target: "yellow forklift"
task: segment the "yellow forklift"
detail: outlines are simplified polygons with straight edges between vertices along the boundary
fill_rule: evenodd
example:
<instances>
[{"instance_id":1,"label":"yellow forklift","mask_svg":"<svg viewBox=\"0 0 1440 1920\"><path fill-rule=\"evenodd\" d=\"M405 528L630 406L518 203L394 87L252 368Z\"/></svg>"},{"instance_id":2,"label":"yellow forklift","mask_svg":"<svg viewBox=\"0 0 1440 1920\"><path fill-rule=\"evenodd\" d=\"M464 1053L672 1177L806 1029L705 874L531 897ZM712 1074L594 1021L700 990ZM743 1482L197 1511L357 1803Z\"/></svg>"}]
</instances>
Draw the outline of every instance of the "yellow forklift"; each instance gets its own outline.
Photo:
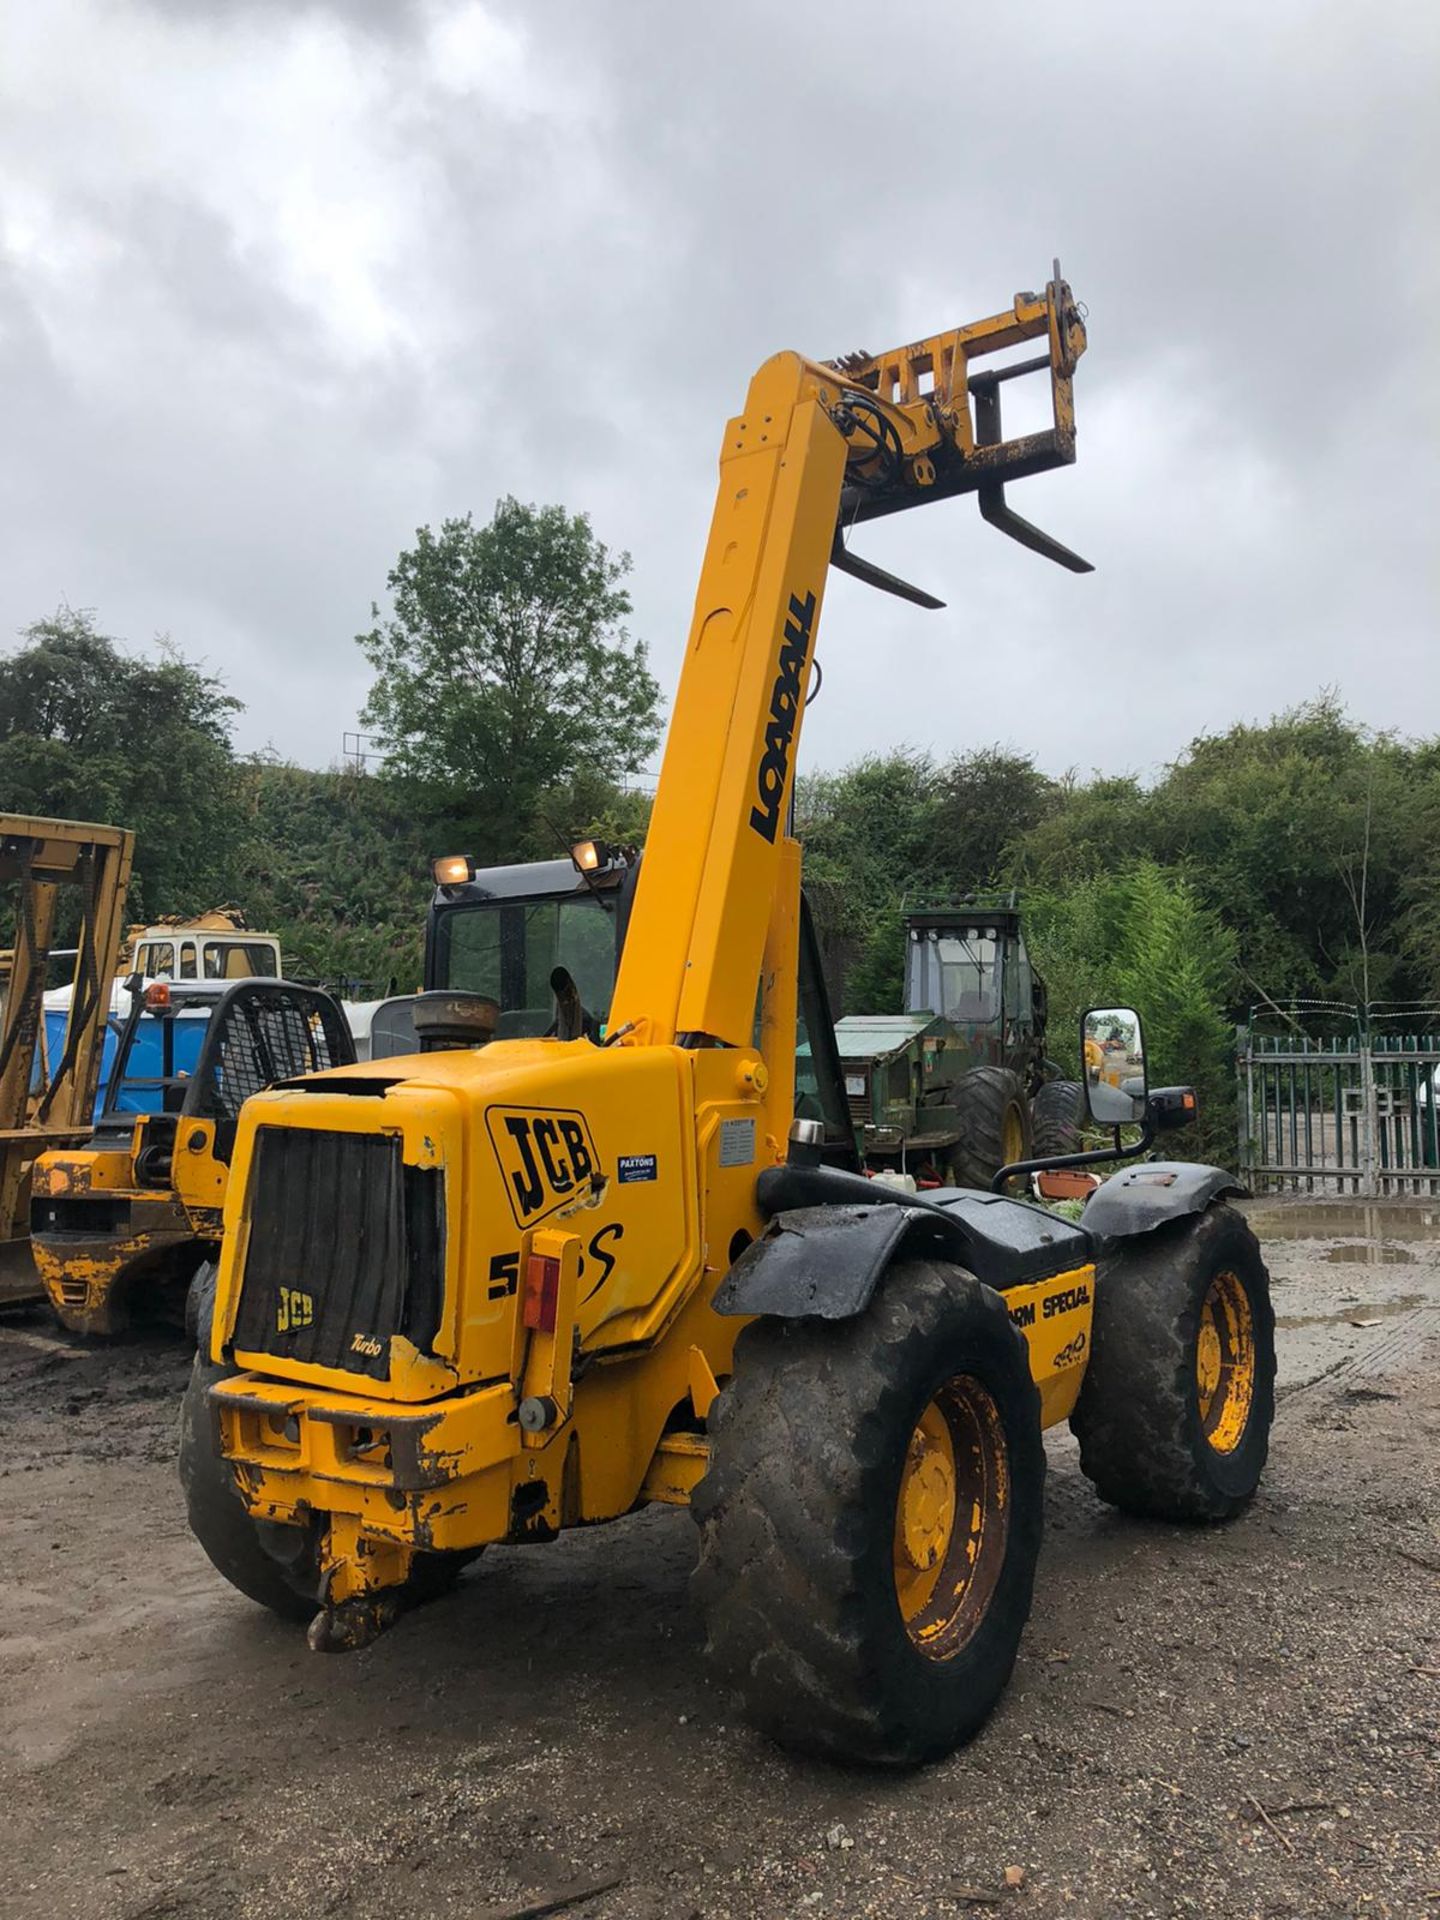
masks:
<instances>
[{"instance_id":1,"label":"yellow forklift","mask_svg":"<svg viewBox=\"0 0 1440 1920\"><path fill-rule=\"evenodd\" d=\"M303 1621L316 1649L360 1646L491 1543L536 1541L658 1501L688 1505L700 1529L695 1589L716 1670L758 1726L790 1747L849 1761L908 1765L944 1753L980 1727L1006 1685L1028 1613L1041 1534L1045 1428L1070 1419L1100 1494L1127 1510L1197 1521L1228 1518L1253 1495L1266 1454L1273 1399L1273 1325L1265 1268L1220 1169L1148 1161L1106 1182L1078 1227L1002 1192L1025 1164L999 1169L993 1192L948 1187L921 1196L859 1175L833 1033L800 892L801 851L787 823L828 567L931 607L936 601L858 556L847 540L868 519L972 491L990 524L1076 571L1086 564L1011 511L1005 484L1074 460L1072 376L1086 338L1059 269L1003 312L876 355L820 364L787 352L762 365L721 443L718 496L642 866L603 1035L567 967L553 969L552 1033L506 1038L477 1016L473 1044L319 1074L249 1100L237 1128L221 1255L182 1421L181 1470L192 1529L222 1575L256 1602ZM1189 1090L1148 1088L1137 1024L1129 1079L1105 1090L1118 1159L1194 1113ZM1003 383L1032 371L1049 380L1050 425L1007 440L999 418Z\"/></svg>"},{"instance_id":2,"label":"yellow forklift","mask_svg":"<svg viewBox=\"0 0 1440 1920\"><path fill-rule=\"evenodd\" d=\"M272 978L149 978L138 972L128 979L132 1007L118 1034L102 1107L92 1135L43 1153L34 1166L30 1224L33 1258L54 1312L67 1329L87 1336L126 1332L136 1317L182 1322L196 1271L218 1251L230 1159L239 1112L248 1096L282 1079L355 1062L355 1047L339 1005L324 991Z\"/></svg>"},{"instance_id":3,"label":"yellow forklift","mask_svg":"<svg viewBox=\"0 0 1440 1920\"><path fill-rule=\"evenodd\" d=\"M42 1297L28 1239L33 1163L48 1149L84 1141L91 1129L134 848L133 833L112 826L0 813L0 903L13 928L0 1011L0 1305L18 1304ZM44 997L62 953L70 976L70 1002L58 1047L46 1049Z\"/></svg>"}]
</instances>

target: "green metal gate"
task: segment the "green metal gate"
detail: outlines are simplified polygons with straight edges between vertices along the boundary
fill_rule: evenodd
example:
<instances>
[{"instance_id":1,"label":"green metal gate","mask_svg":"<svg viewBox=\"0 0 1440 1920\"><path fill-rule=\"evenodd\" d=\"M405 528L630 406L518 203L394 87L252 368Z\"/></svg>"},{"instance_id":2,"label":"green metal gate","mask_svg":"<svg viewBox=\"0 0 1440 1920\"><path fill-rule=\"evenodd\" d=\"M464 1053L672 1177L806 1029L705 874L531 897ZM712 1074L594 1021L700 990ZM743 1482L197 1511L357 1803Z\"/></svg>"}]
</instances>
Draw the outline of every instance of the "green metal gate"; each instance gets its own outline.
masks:
<instances>
[{"instance_id":1,"label":"green metal gate","mask_svg":"<svg viewBox=\"0 0 1440 1920\"><path fill-rule=\"evenodd\" d=\"M1430 1006L1364 1008L1313 1002L1282 1009L1252 1009L1250 1020L1237 1030L1240 1122L1239 1155L1242 1174L1254 1191L1291 1191L1369 1197L1440 1196L1440 1009Z\"/></svg>"}]
</instances>

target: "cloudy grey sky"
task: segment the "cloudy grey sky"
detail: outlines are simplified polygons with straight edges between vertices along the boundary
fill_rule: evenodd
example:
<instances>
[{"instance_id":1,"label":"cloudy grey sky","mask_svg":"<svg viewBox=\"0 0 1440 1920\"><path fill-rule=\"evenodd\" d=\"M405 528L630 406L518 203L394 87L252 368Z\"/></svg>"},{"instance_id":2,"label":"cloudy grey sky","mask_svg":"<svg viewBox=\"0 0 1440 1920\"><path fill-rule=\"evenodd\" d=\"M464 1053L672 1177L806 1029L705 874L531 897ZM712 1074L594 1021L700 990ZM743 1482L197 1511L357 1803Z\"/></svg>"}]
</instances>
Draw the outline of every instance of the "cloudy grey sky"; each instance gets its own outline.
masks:
<instances>
[{"instance_id":1,"label":"cloudy grey sky","mask_svg":"<svg viewBox=\"0 0 1440 1920\"><path fill-rule=\"evenodd\" d=\"M1410 0L1075 6L628 0L48 0L0 12L1 643L64 599L138 644L161 632L220 672L247 705L236 738L318 766L336 758L368 684L353 638L415 526L513 494L589 511L600 537L634 555L635 622L667 693L673 687L709 516L720 430L769 353L878 348L1000 309L1060 259L1089 316L1091 348L1076 377L1079 465L1013 489L1014 505L1097 562L1095 576L1072 578L989 531L964 501L865 528L856 548L940 593L948 610L925 615L832 575L821 642L826 687L807 727L805 761L826 766L904 741L944 753L999 740L1034 751L1046 768L1149 772L1200 730L1268 713L1334 684L1365 722L1440 733L1435 546L1440 342L1440 7Z\"/></svg>"}]
</instances>

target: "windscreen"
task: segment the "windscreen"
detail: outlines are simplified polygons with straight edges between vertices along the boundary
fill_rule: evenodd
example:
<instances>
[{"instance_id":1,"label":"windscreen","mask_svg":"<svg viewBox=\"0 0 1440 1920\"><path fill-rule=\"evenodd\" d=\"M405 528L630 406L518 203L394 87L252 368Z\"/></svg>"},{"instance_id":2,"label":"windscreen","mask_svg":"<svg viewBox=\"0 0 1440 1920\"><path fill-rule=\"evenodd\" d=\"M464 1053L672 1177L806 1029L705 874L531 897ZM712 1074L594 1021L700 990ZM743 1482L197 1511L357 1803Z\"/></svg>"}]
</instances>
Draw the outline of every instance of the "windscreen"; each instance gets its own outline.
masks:
<instances>
[{"instance_id":1,"label":"windscreen","mask_svg":"<svg viewBox=\"0 0 1440 1920\"><path fill-rule=\"evenodd\" d=\"M1001 987L998 944L993 935L978 929L916 939L910 947L910 976L907 986L907 1009L931 1011L957 1024L985 1024L999 1019Z\"/></svg>"},{"instance_id":2,"label":"windscreen","mask_svg":"<svg viewBox=\"0 0 1440 1920\"><path fill-rule=\"evenodd\" d=\"M493 902L460 905L444 911L437 926L437 966L434 986L484 993L499 1002L501 1013L497 1028L498 1039L543 1036L554 1020L554 1000L549 977L556 966L565 967L574 979L586 1010L602 1023L608 1016L617 971L614 903L588 892L556 900Z\"/></svg>"},{"instance_id":3,"label":"windscreen","mask_svg":"<svg viewBox=\"0 0 1440 1920\"><path fill-rule=\"evenodd\" d=\"M227 941L205 941L203 948L204 978L209 979L239 979L255 977L278 978L278 969L274 948L267 942L250 943Z\"/></svg>"}]
</instances>

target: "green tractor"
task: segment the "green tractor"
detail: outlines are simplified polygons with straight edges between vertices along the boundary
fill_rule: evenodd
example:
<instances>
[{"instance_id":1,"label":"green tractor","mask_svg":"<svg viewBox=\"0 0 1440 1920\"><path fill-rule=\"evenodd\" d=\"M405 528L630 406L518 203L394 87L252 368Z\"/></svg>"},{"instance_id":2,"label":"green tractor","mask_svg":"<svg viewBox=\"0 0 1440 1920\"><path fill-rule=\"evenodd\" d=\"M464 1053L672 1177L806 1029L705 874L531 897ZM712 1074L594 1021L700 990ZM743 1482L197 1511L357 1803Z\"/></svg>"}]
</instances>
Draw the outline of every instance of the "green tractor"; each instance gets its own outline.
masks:
<instances>
[{"instance_id":1,"label":"green tractor","mask_svg":"<svg viewBox=\"0 0 1440 1920\"><path fill-rule=\"evenodd\" d=\"M905 914L904 1012L894 1015L850 1015L836 1023L835 1032L858 1147L867 1167L911 1174L921 1183L987 1188L1000 1167L1029 1158L1078 1152L1085 1103L1080 1083L1062 1079L1045 1054L1047 992L1026 951L1017 895L972 897L958 905L913 910Z\"/></svg>"}]
</instances>

